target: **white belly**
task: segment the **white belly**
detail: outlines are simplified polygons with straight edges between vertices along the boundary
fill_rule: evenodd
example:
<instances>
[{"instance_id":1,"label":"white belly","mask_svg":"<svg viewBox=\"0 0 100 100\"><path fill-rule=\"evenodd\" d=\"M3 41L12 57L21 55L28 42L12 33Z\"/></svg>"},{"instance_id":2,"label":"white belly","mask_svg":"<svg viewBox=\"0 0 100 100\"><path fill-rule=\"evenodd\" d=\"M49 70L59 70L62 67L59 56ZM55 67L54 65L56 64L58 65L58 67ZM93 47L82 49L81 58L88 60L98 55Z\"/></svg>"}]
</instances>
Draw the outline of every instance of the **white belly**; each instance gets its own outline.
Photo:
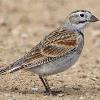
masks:
<instances>
[{"instance_id":1,"label":"white belly","mask_svg":"<svg viewBox=\"0 0 100 100\"><path fill-rule=\"evenodd\" d=\"M62 57L58 59L55 61L45 64L43 64L43 65L32 68L34 73L38 74L39 75L43 75L41 76L45 75L49 75L54 74L61 72L62 72L70 67L76 62L79 57L79 56L76 52L74 53L73 54L66 57L67 56L63 57Z\"/></svg>"}]
</instances>

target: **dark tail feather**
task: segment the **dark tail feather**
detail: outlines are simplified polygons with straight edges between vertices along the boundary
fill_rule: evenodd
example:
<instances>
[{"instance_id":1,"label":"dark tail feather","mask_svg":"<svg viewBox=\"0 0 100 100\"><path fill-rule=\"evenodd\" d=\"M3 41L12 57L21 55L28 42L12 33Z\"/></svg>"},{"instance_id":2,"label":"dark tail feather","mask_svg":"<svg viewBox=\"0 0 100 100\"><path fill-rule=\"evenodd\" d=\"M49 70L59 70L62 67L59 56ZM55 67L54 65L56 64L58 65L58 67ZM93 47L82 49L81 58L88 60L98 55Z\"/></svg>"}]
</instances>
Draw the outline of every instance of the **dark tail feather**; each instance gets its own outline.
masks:
<instances>
[{"instance_id":1,"label":"dark tail feather","mask_svg":"<svg viewBox=\"0 0 100 100\"><path fill-rule=\"evenodd\" d=\"M0 70L0 74L5 75L3 74L12 73L19 70L20 69L24 68L23 64L22 66L23 62L23 59L20 59L18 60L12 64L6 67L1 67Z\"/></svg>"},{"instance_id":2,"label":"dark tail feather","mask_svg":"<svg viewBox=\"0 0 100 100\"><path fill-rule=\"evenodd\" d=\"M5 74L10 73L14 73L12 72L18 71L18 70L23 68L23 66L18 66L14 67L8 66L6 67L1 67L0 70L0 74L4 75Z\"/></svg>"}]
</instances>

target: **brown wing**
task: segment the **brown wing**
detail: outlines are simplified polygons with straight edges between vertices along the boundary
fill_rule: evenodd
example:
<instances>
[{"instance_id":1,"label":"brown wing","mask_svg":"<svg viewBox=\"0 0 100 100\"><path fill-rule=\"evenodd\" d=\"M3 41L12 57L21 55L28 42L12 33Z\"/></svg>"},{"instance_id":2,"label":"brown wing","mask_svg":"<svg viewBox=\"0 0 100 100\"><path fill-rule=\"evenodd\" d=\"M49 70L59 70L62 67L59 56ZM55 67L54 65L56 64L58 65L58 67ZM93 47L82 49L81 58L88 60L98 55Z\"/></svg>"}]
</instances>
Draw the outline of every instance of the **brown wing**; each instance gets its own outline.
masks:
<instances>
[{"instance_id":1,"label":"brown wing","mask_svg":"<svg viewBox=\"0 0 100 100\"><path fill-rule=\"evenodd\" d=\"M73 49L77 46L77 42L76 39L60 39L62 40L58 40L50 44L42 49L41 50L42 54L49 57L57 57L65 55L65 54Z\"/></svg>"},{"instance_id":2,"label":"brown wing","mask_svg":"<svg viewBox=\"0 0 100 100\"><path fill-rule=\"evenodd\" d=\"M41 64L46 63L55 59L56 58L64 55L68 52L77 47L77 33L74 33L68 30L64 29L59 29L55 31L50 34L43 39L43 41L42 41L34 48L24 56L24 64L27 65L27 68L30 68L29 65L32 67L37 66Z\"/></svg>"},{"instance_id":3,"label":"brown wing","mask_svg":"<svg viewBox=\"0 0 100 100\"><path fill-rule=\"evenodd\" d=\"M23 57L12 64L10 65L12 66L8 66L6 69L4 68L0 70L0 73L3 73L8 71L9 72L13 72L18 70L22 68L30 68L41 65L42 64L47 63L53 60L57 59L62 56L69 52L75 48L76 48L78 44L77 41L77 35L79 34L70 31L63 27L63 28L58 29L55 31L51 33L42 40L44 41L42 41L30 51Z\"/></svg>"}]
</instances>

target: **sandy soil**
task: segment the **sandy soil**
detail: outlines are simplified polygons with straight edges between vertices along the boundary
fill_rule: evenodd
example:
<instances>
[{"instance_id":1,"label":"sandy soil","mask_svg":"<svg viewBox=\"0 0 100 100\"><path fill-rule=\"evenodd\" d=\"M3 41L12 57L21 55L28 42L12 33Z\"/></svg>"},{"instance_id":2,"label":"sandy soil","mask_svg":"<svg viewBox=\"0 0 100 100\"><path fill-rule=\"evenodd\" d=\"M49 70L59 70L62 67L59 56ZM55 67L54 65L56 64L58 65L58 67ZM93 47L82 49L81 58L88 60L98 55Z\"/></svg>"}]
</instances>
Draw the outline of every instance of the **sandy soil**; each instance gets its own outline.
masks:
<instances>
[{"instance_id":1,"label":"sandy soil","mask_svg":"<svg viewBox=\"0 0 100 100\"><path fill-rule=\"evenodd\" d=\"M55 29L65 18L71 11L78 9L87 9L91 11L100 19L100 0L86 0L88 1L82 0L0 0L0 66L3 66L8 65L17 59L21 57L36 44L47 34ZM44 96L43 93L43 86L37 75L31 73L27 71L22 70L11 74L4 75L0 75L0 100L41 100L94 100L100 100L100 22L94 24L89 26L85 32L85 46L82 54L79 61L73 67L66 71L62 73L48 77L49 83L53 90L56 90L61 92L55 96ZM37 89L37 92L32 91Z\"/></svg>"}]
</instances>

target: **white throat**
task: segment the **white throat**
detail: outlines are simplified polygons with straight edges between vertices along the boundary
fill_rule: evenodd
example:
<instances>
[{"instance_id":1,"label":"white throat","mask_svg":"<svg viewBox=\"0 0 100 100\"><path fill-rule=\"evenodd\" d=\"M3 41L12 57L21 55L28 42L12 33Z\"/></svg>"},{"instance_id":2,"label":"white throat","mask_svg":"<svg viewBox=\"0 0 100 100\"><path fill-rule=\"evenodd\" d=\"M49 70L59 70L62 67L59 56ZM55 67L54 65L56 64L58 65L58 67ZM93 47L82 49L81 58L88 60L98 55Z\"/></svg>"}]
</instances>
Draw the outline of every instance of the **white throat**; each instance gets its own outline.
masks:
<instances>
[{"instance_id":1,"label":"white throat","mask_svg":"<svg viewBox=\"0 0 100 100\"><path fill-rule=\"evenodd\" d=\"M79 31L83 33L84 31L84 30L88 24L88 22L86 23L74 24L70 23L70 21L64 21L66 22L62 25L65 27L73 31Z\"/></svg>"}]
</instances>

